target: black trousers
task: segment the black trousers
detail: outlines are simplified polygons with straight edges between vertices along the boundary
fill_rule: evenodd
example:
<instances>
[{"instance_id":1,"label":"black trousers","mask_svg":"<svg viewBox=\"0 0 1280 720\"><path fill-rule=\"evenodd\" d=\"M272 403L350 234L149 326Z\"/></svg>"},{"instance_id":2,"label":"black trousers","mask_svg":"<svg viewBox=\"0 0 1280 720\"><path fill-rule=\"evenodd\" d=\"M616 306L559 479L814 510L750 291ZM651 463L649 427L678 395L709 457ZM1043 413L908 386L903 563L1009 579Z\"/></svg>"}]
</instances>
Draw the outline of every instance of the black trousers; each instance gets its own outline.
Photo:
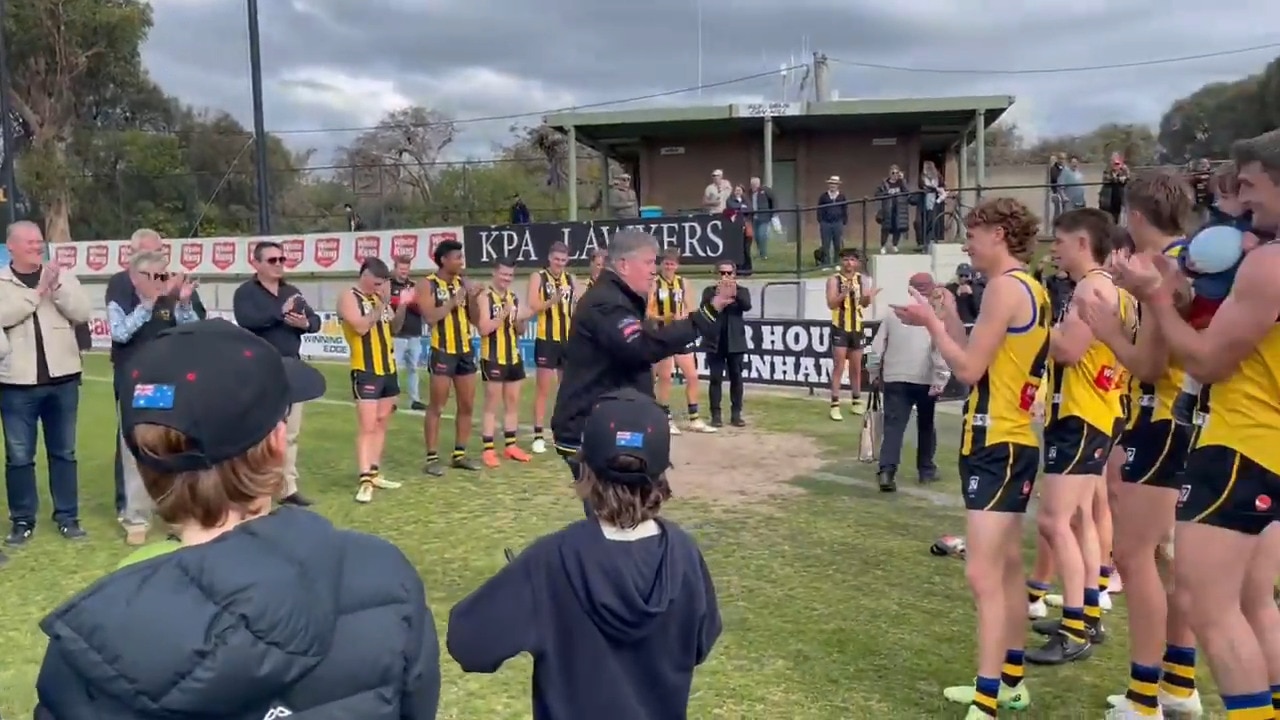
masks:
<instances>
[{"instance_id":1,"label":"black trousers","mask_svg":"<svg viewBox=\"0 0 1280 720\"><path fill-rule=\"evenodd\" d=\"M575 455L561 455L568 467L571 473L573 482L577 483L580 472L580 462ZM585 499L582 503L584 511L585 517L589 519L594 517L594 513L589 503Z\"/></svg>"},{"instance_id":2,"label":"black trousers","mask_svg":"<svg viewBox=\"0 0 1280 720\"><path fill-rule=\"evenodd\" d=\"M896 472L901 458L905 430L914 407L917 417L916 466L921 477L936 475L937 470L934 458L936 451L936 438L935 415L937 399L929 395L930 386L916 383L892 382L884 384L882 392L884 419L884 430L880 454L880 472Z\"/></svg>"},{"instance_id":3,"label":"black trousers","mask_svg":"<svg viewBox=\"0 0 1280 720\"><path fill-rule=\"evenodd\" d=\"M709 373L709 397L710 409L713 416L720 415L722 407L722 383L728 375L731 412L735 417L742 413L744 387L743 372L744 354L740 353L723 354L719 353L708 353L707 358Z\"/></svg>"},{"instance_id":4,"label":"black trousers","mask_svg":"<svg viewBox=\"0 0 1280 720\"><path fill-rule=\"evenodd\" d=\"M116 413L118 418L114 457L114 480L116 516L123 515L126 505L123 469L120 438L121 429L119 423L119 405L121 377L114 377L114 367L113 370L113 395L116 405Z\"/></svg>"}]
</instances>

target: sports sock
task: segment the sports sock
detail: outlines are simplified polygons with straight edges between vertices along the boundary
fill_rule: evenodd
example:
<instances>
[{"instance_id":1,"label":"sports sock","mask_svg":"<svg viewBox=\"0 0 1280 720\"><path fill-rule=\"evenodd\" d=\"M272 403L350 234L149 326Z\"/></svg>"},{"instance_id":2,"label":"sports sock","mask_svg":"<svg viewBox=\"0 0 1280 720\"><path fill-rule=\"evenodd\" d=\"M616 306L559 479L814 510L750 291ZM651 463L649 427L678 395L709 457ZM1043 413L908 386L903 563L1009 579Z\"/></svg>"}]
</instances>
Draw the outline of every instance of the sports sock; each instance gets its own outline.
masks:
<instances>
[{"instance_id":1,"label":"sports sock","mask_svg":"<svg viewBox=\"0 0 1280 720\"><path fill-rule=\"evenodd\" d=\"M1222 700L1227 712L1227 720L1274 720L1275 712L1272 702L1271 691L1262 691L1257 693L1238 695L1223 695Z\"/></svg>"},{"instance_id":2,"label":"sports sock","mask_svg":"<svg viewBox=\"0 0 1280 720\"><path fill-rule=\"evenodd\" d=\"M490 435L482 436L483 451L493 451L495 448L495 444L494 437Z\"/></svg>"},{"instance_id":3,"label":"sports sock","mask_svg":"<svg viewBox=\"0 0 1280 720\"><path fill-rule=\"evenodd\" d=\"M1084 621L1084 609L1079 607L1073 608L1063 607L1062 612L1061 632L1069 638L1078 642L1087 642L1088 636Z\"/></svg>"},{"instance_id":4,"label":"sports sock","mask_svg":"<svg viewBox=\"0 0 1280 720\"><path fill-rule=\"evenodd\" d=\"M1001 670L1001 676L1000 680L1003 685L1010 687L1016 687L1022 683L1025 676L1024 654L1024 650L1018 649L1011 649L1006 651L1006 657Z\"/></svg>"},{"instance_id":5,"label":"sports sock","mask_svg":"<svg viewBox=\"0 0 1280 720\"><path fill-rule=\"evenodd\" d=\"M988 716L993 718L997 716L999 690L1000 686L1000 680L995 678L987 678L978 676L975 680L975 692L972 706L978 709Z\"/></svg>"},{"instance_id":6,"label":"sports sock","mask_svg":"<svg viewBox=\"0 0 1280 720\"><path fill-rule=\"evenodd\" d=\"M1273 708L1280 711L1280 685L1272 685L1271 689Z\"/></svg>"},{"instance_id":7,"label":"sports sock","mask_svg":"<svg viewBox=\"0 0 1280 720\"><path fill-rule=\"evenodd\" d=\"M1100 597L1100 590L1093 588L1086 588L1084 596L1085 601L1084 610L1084 618L1087 625L1095 625L1100 622L1101 618Z\"/></svg>"},{"instance_id":8,"label":"sports sock","mask_svg":"<svg viewBox=\"0 0 1280 720\"><path fill-rule=\"evenodd\" d=\"M533 438L536 440L540 440L544 439L544 428L540 426L535 425L533 429Z\"/></svg>"},{"instance_id":9,"label":"sports sock","mask_svg":"<svg viewBox=\"0 0 1280 720\"><path fill-rule=\"evenodd\" d=\"M837 395L832 395L830 399L830 403L831 407L838 407L840 403L840 397Z\"/></svg>"},{"instance_id":10,"label":"sports sock","mask_svg":"<svg viewBox=\"0 0 1280 720\"><path fill-rule=\"evenodd\" d=\"M1113 570L1113 568L1109 566L1103 566L1100 568L1098 588L1101 593L1109 590L1110 580Z\"/></svg>"},{"instance_id":11,"label":"sports sock","mask_svg":"<svg viewBox=\"0 0 1280 720\"><path fill-rule=\"evenodd\" d=\"M1136 715L1155 717L1159 712L1157 693L1161 672L1160 668L1132 663L1130 667L1130 674L1128 686L1125 696Z\"/></svg>"},{"instance_id":12,"label":"sports sock","mask_svg":"<svg viewBox=\"0 0 1280 720\"><path fill-rule=\"evenodd\" d=\"M456 444L451 456L453 460L457 460L465 457L466 453L465 445Z\"/></svg>"},{"instance_id":13,"label":"sports sock","mask_svg":"<svg viewBox=\"0 0 1280 720\"><path fill-rule=\"evenodd\" d=\"M690 422L697 420L699 416L699 403L690 403L687 405L688 417Z\"/></svg>"},{"instance_id":14,"label":"sports sock","mask_svg":"<svg viewBox=\"0 0 1280 720\"><path fill-rule=\"evenodd\" d=\"M1026 584L1028 591L1028 602L1031 603L1042 601L1050 588L1050 584L1032 580L1028 580Z\"/></svg>"},{"instance_id":15,"label":"sports sock","mask_svg":"<svg viewBox=\"0 0 1280 720\"><path fill-rule=\"evenodd\" d=\"M517 430L504 430L504 447L510 447L517 444Z\"/></svg>"},{"instance_id":16,"label":"sports sock","mask_svg":"<svg viewBox=\"0 0 1280 720\"><path fill-rule=\"evenodd\" d=\"M438 451L434 450L428 450L426 454L426 463L435 462L439 460L439 455Z\"/></svg>"},{"instance_id":17,"label":"sports sock","mask_svg":"<svg viewBox=\"0 0 1280 720\"><path fill-rule=\"evenodd\" d=\"M1196 691L1195 667L1196 663L1196 649L1192 647L1183 647L1171 645L1167 645L1162 664L1162 675L1160 683L1160 689L1170 696L1181 699L1190 698Z\"/></svg>"}]
</instances>

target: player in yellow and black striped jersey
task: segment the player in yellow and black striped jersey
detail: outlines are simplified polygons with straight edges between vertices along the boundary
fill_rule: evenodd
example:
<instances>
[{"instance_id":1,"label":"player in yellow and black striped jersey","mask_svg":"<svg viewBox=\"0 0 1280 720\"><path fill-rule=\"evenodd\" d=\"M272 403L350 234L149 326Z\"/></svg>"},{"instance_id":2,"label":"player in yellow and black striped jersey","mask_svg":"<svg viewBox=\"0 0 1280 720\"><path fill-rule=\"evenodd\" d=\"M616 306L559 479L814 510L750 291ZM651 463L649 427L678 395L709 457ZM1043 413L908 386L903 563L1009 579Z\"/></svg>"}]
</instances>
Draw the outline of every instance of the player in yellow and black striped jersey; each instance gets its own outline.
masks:
<instances>
[{"instance_id":1,"label":"player in yellow and black striped jersey","mask_svg":"<svg viewBox=\"0 0 1280 720\"><path fill-rule=\"evenodd\" d=\"M1169 607L1156 565L1157 548L1172 532L1181 474L1190 442L1190 429L1174 422L1173 407L1184 373L1161 336L1147 303L1137 304L1137 334L1132 334L1115 313L1097 310L1084 303L1077 309L1100 341L1106 343L1132 378L1127 426L1118 442L1126 456L1120 471L1121 483L1111 485L1113 511L1118 529L1114 548L1116 567L1125 580L1127 603L1130 611L1129 636L1131 671L1126 693L1108 698L1113 706L1141 708L1145 713L1163 704L1166 711L1199 715L1200 703L1195 681L1195 640L1184 614L1169 613L1169 623L1163 621ZM1192 215L1192 196L1182 179L1172 173L1156 172L1136 176L1126 188L1127 229L1137 254L1163 254L1174 260L1184 249L1185 220ZM1116 256L1116 276L1122 285L1129 260L1122 253Z\"/></svg>"},{"instance_id":2,"label":"player in yellow and black striped jersey","mask_svg":"<svg viewBox=\"0 0 1280 720\"><path fill-rule=\"evenodd\" d=\"M1039 229L1039 220L1024 204L1011 198L988 198L967 215L965 248L975 269L990 278L973 331L968 336L955 310L955 298L944 291L938 311L917 292L907 304L893 307L904 324L924 326L958 381L973 387L964 409L959 466L967 517L967 573L974 588L1000 588L999 592L974 592L978 612L978 665L975 682L944 689L945 699L970 705L968 720L994 718L999 705L1021 710L1031 701L1024 677L1024 648L1014 644L1006 629L1025 620L1026 607L1006 600L1013 592L1022 597L1024 572L1020 553L1008 551L1022 546L1022 520L1032 492L1038 468L1038 441L1031 414L1046 369L1052 313L1048 292L1026 270Z\"/></svg>"},{"instance_id":3,"label":"player in yellow and black striped jersey","mask_svg":"<svg viewBox=\"0 0 1280 720\"><path fill-rule=\"evenodd\" d=\"M450 467L466 470L479 470L480 466L466 456L466 446L472 431L476 365L472 341L473 330L471 319L472 304L485 287L481 284L466 282L463 277L465 269L462 245L456 241L442 241L432 252L438 270L417 285L423 317L430 328L431 337L429 398L425 421L426 461L424 472L437 477L444 475L444 467L440 460L438 445L440 420L452 391L455 396L455 446L450 458Z\"/></svg>"},{"instance_id":4,"label":"player in yellow and black striped jersey","mask_svg":"<svg viewBox=\"0 0 1280 720\"><path fill-rule=\"evenodd\" d=\"M383 261L372 257L362 263L356 285L339 296L337 310L343 333L350 349L351 382L356 404L358 426L356 456L358 475L356 501L371 502L374 487L392 489L401 485L382 476L380 466L389 419L394 410L399 391L394 353L394 334L403 324L407 310L414 300L412 287L401 292L401 305L393 312L389 304L391 271Z\"/></svg>"},{"instance_id":5,"label":"player in yellow and black striped jersey","mask_svg":"<svg viewBox=\"0 0 1280 720\"><path fill-rule=\"evenodd\" d=\"M569 249L567 245L558 242L551 245L547 254L547 267L534 273L529 280L526 296L526 303L536 319L536 336L534 345L535 375L534 418L532 451L536 453L546 452L545 428L548 400L564 364L564 345L567 340L577 296L577 281L568 271Z\"/></svg>"},{"instance_id":6,"label":"player in yellow and black striped jersey","mask_svg":"<svg viewBox=\"0 0 1280 720\"><path fill-rule=\"evenodd\" d=\"M527 462L532 458L517 446L518 414L525 371L519 343L523 327L532 315L532 310L522 304L512 288L515 272L514 260L500 259L495 264L489 287L477 297L476 325L480 338L481 374L485 384L482 420L483 464L492 468L501 464L495 442L499 406L503 411L503 457L520 462Z\"/></svg>"},{"instance_id":7,"label":"player in yellow and black striped jersey","mask_svg":"<svg viewBox=\"0 0 1280 720\"><path fill-rule=\"evenodd\" d=\"M698 302L685 279L679 275L680 253L676 248L668 248L662 253L658 273L654 280L648 297L647 314L648 321L664 324L687 318L697 307ZM691 343L684 352L661 361L653 366L657 378L655 396L670 418L670 398L672 391L674 370L678 368L685 382L686 400L689 428L695 432L710 433L718 432L716 428L708 424L700 417L698 376ZM676 436L682 433L674 418L670 424L670 432Z\"/></svg>"},{"instance_id":8,"label":"player in yellow and black striped jersey","mask_svg":"<svg viewBox=\"0 0 1280 720\"><path fill-rule=\"evenodd\" d=\"M861 392L862 354L866 343L863 331L864 312L878 292L861 272L861 265L857 250L845 249L840 252L840 271L828 279L826 286L826 301L831 311L832 325L830 334L833 363L831 382L831 401L829 415L832 420L843 420L839 407L841 387L846 377L850 385L853 412L860 415L863 411Z\"/></svg>"},{"instance_id":9,"label":"player in yellow and black striped jersey","mask_svg":"<svg viewBox=\"0 0 1280 720\"><path fill-rule=\"evenodd\" d=\"M589 276L584 285L584 292L594 286L601 272L604 270L608 255L607 251L602 249L597 249L591 252L590 259Z\"/></svg>"}]
</instances>

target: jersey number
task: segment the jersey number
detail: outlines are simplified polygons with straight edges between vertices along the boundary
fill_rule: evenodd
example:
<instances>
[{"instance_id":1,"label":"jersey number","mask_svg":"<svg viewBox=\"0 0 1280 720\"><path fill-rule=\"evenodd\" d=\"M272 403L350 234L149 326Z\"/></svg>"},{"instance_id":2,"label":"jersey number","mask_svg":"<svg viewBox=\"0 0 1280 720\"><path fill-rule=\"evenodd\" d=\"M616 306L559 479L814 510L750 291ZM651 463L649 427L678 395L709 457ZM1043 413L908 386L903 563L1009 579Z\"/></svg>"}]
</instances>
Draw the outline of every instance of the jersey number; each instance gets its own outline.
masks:
<instances>
[{"instance_id":1,"label":"jersey number","mask_svg":"<svg viewBox=\"0 0 1280 720\"><path fill-rule=\"evenodd\" d=\"M1183 504L1188 500L1191 490L1191 485L1182 485L1180 488L1178 501L1179 507Z\"/></svg>"}]
</instances>

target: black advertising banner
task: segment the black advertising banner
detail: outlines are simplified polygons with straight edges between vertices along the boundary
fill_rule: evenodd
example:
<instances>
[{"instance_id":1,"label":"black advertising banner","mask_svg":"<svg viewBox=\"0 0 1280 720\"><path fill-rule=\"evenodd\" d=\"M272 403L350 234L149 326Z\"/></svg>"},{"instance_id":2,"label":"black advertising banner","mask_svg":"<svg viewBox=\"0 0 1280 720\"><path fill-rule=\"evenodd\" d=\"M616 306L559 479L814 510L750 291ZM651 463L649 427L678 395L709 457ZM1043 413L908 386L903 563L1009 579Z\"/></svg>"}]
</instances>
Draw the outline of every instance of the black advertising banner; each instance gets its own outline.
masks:
<instances>
[{"instance_id":1,"label":"black advertising banner","mask_svg":"<svg viewBox=\"0 0 1280 720\"><path fill-rule=\"evenodd\" d=\"M831 356L830 322L821 320L777 319L745 319L748 350L745 358L744 379L748 383L770 386L804 387L822 391L829 388L834 362ZM963 397L964 389L953 380L943 394L943 399L957 399ZM868 347L879 325L878 321L864 322L863 333ZM698 376L705 379L709 377L705 354L699 350L697 354ZM864 393L870 384L864 361L862 378ZM842 381L843 387L848 388L847 379Z\"/></svg>"},{"instance_id":2,"label":"black advertising banner","mask_svg":"<svg viewBox=\"0 0 1280 720\"><path fill-rule=\"evenodd\" d=\"M607 249L611 235L622 229L637 228L654 236L663 248L674 248L680 250L683 265L713 265L723 261L741 262L744 248L743 226L718 215L696 215L614 220L496 225L489 226L471 225L463 227L463 241L466 264L470 267L491 267L496 260L507 257L526 267L544 265L550 247L559 241L568 245L571 266L588 266L593 250Z\"/></svg>"}]
</instances>

